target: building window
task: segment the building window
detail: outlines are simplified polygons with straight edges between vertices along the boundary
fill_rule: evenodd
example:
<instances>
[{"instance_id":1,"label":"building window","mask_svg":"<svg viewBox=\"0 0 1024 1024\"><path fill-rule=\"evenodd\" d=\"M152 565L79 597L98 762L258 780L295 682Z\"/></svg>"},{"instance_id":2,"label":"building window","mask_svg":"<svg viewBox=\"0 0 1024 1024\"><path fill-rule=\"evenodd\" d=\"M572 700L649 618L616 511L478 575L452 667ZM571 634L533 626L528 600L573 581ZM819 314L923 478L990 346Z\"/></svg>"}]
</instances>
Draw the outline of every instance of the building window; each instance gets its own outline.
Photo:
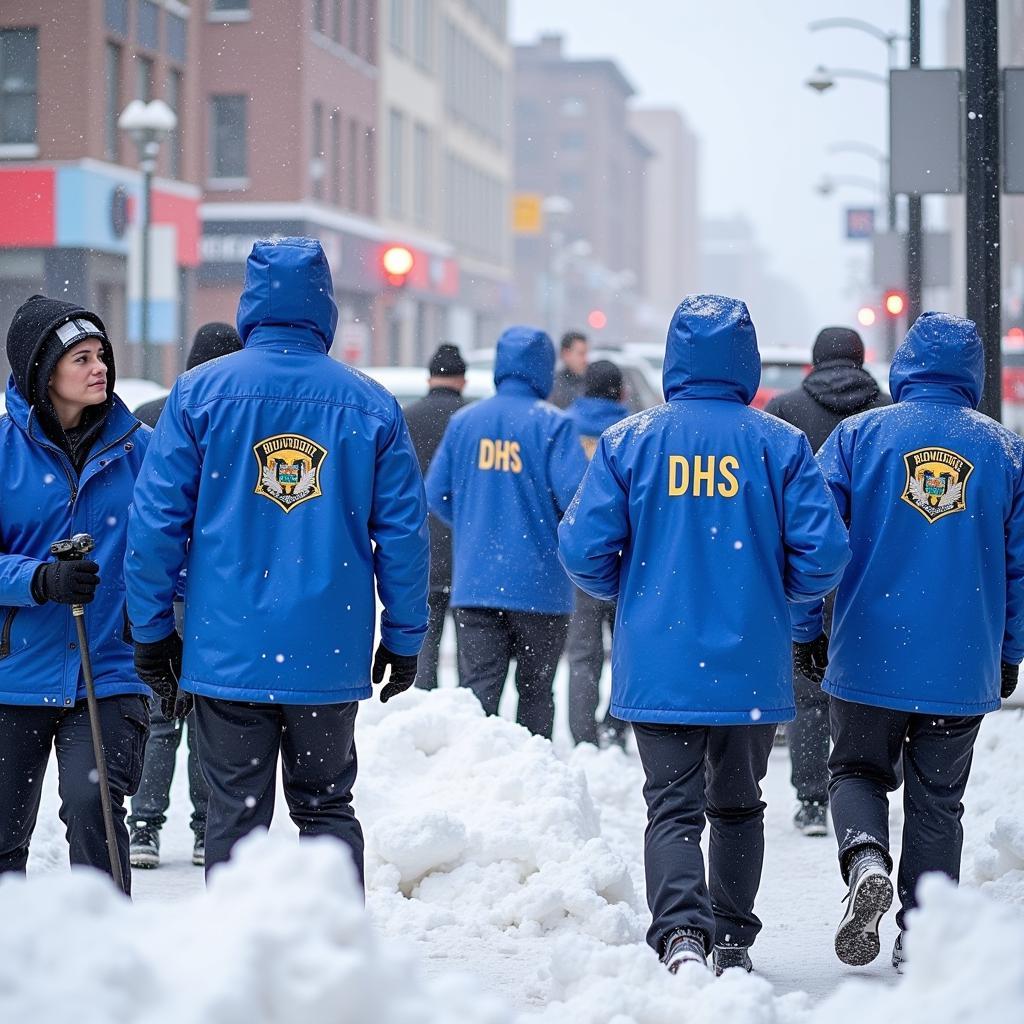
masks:
<instances>
[{"instance_id":1,"label":"building window","mask_svg":"<svg viewBox=\"0 0 1024 1024\"><path fill-rule=\"evenodd\" d=\"M355 54L360 55L359 34L360 36L360 0L349 0L348 11L349 11L348 26L347 46L350 51ZM368 52L365 56L369 58Z\"/></svg>"},{"instance_id":2,"label":"building window","mask_svg":"<svg viewBox=\"0 0 1024 1024\"><path fill-rule=\"evenodd\" d=\"M326 33L326 17L325 4L326 0L313 0L313 27L315 31L324 34Z\"/></svg>"},{"instance_id":3,"label":"building window","mask_svg":"<svg viewBox=\"0 0 1024 1024\"><path fill-rule=\"evenodd\" d=\"M168 140L169 168L171 177L178 179L182 178L182 164L183 160L182 147L183 134L182 127L183 110L181 101L183 84L182 73L173 69L168 72L166 95L166 101L177 116L177 123Z\"/></svg>"},{"instance_id":4,"label":"building window","mask_svg":"<svg viewBox=\"0 0 1024 1024\"><path fill-rule=\"evenodd\" d=\"M187 21L183 18L168 12L166 19L167 52L171 59L183 64L187 62Z\"/></svg>"},{"instance_id":5,"label":"building window","mask_svg":"<svg viewBox=\"0 0 1024 1024\"><path fill-rule=\"evenodd\" d=\"M433 42L434 8L433 0L414 0L413 23L413 57L416 64L425 71L430 71L433 67Z\"/></svg>"},{"instance_id":6,"label":"building window","mask_svg":"<svg viewBox=\"0 0 1024 1024\"><path fill-rule=\"evenodd\" d=\"M314 101L312 108L312 149L310 165L310 174L312 182L312 192L315 199L322 199L324 192L324 177L325 171L324 162L323 127L323 104L319 101Z\"/></svg>"},{"instance_id":7,"label":"building window","mask_svg":"<svg viewBox=\"0 0 1024 1024\"><path fill-rule=\"evenodd\" d=\"M37 110L38 34L36 28L0 31L0 145L35 145L37 138Z\"/></svg>"},{"instance_id":8,"label":"building window","mask_svg":"<svg viewBox=\"0 0 1024 1024\"><path fill-rule=\"evenodd\" d=\"M391 216L398 217L403 216L404 161L403 140L405 129L405 118L401 112L393 109L389 113L388 160L388 208Z\"/></svg>"},{"instance_id":9,"label":"building window","mask_svg":"<svg viewBox=\"0 0 1024 1024\"><path fill-rule=\"evenodd\" d=\"M152 59L136 56L136 70L137 74L136 93L136 98L148 103L153 97L154 63Z\"/></svg>"},{"instance_id":10,"label":"building window","mask_svg":"<svg viewBox=\"0 0 1024 1024\"><path fill-rule=\"evenodd\" d=\"M121 108L122 47L109 40L106 44L106 82L105 145L107 157L116 162L119 154L119 131L117 123Z\"/></svg>"},{"instance_id":11,"label":"building window","mask_svg":"<svg viewBox=\"0 0 1024 1024\"><path fill-rule=\"evenodd\" d=\"M210 120L210 137L211 177L221 179L238 179L247 177L247 97L243 95L222 95L211 97Z\"/></svg>"},{"instance_id":12,"label":"building window","mask_svg":"<svg viewBox=\"0 0 1024 1024\"><path fill-rule=\"evenodd\" d=\"M356 120L349 120L347 163L347 208L354 210L358 210L358 171L359 149L359 129Z\"/></svg>"},{"instance_id":13,"label":"building window","mask_svg":"<svg viewBox=\"0 0 1024 1024\"><path fill-rule=\"evenodd\" d=\"M210 0L210 8L211 12L222 13L242 13L249 14L250 0Z\"/></svg>"},{"instance_id":14,"label":"building window","mask_svg":"<svg viewBox=\"0 0 1024 1024\"><path fill-rule=\"evenodd\" d=\"M128 23L128 0L105 0L105 23L108 29L123 36L127 35Z\"/></svg>"},{"instance_id":15,"label":"building window","mask_svg":"<svg viewBox=\"0 0 1024 1024\"><path fill-rule=\"evenodd\" d=\"M392 48L401 53L406 52L406 0L390 0L389 15L389 40Z\"/></svg>"},{"instance_id":16,"label":"building window","mask_svg":"<svg viewBox=\"0 0 1024 1024\"><path fill-rule=\"evenodd\" d=\"M505 72L475 42L450 20L446 20L444 28L444 97L447 110L500 149L505 146L504 135L506 122L505 105Z\"/></svg>"},{"instance_id":17,"label":"building window","mask_svg":"<svg viewBox=\"0 0 1024 1024\"><path fill-rule=\"evenodd\" d=\"M375 216L376 198L375 186L376 176L376 136L374 128L370 127L365 133L365 164L367 176L365 193L363 197L363 211L368 216Z\"/></svg>"},{"instance_id":18,"label":"building window","mask_svg":"<svg viewBox=\"0 0 1024 1024\"><path fill-rule=\"evenodd\" d=\"M340 44L342 40L343 5L342 0L333 0L332 9L331 36L333 41Z\"/></svg>"},{"instance_id":19,"label":"building window","mask_svg":"<svg viewBox=\"0 0 1024 1024\"><path fill-rule=\"evenodd\" d=\"M151 50L157 50L159 46L159 9L153 0L139 0L137 12L136 27L136 36L139 44Z\"/></svg>"},{"instance_id":20,"label":"building window","mask_svg":"<svg viewBox=\"0 0 1024 1024\"><path fill-rule=\"evenodd\" d=\"M335 206L341 206L342 184L342 120L340 111L334 110L330 115L331 153L331 179L332 183L331 200Z\"/></svg>"},{"instance_id":21,"label":"building window","mask_svg":"<svg viewBox=\"0 0 1024 1024\"><path fill-rule=\"evenodd\" d=\"M413 135L412 169L413 183L413 201L412 212L415 223L422 226L429 226L431 222L431 203L433 176L433 145L429 128L421 123L415 123Z\"/></svg>"}]
</instances>

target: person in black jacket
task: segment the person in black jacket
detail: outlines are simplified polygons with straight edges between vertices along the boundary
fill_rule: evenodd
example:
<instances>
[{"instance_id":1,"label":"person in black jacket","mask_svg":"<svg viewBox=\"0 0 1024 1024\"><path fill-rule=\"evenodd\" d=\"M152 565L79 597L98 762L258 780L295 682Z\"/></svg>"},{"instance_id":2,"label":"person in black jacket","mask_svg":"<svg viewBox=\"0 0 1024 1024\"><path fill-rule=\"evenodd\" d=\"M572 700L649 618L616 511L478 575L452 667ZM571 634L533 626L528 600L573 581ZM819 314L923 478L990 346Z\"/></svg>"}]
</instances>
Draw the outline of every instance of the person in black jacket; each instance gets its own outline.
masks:
<instances>
[{"instance_id":1,"label":"person in black jacket","mask_svg":"<svg viewBox=\"0 0 1024 1024\"><path fill-rule=\"evenodd\" d=\"M770 399L764 410L803 430L816 453L836 426L846 417L871 409L891 404L889 397L863 367L865 353L862 339L856 331L842 327L826 327L818 333L812 352L813 367L799 387ZM823 836L827 834L829 729L829 698L819 686L798 672L793 675L797 709L796 720L787 726L792 766L791 780L800 802L793 822L804 835ZM831 597L826 604L826 626L831 628Z\"/></svg>"},{"instance_id":2,"label":"person in black jacket","mask_svg":"<svg viewBox=\"0 0 1024 1024\"><path fill-rule=\"evenodd\" d=\"M584 376L588 363L589 344L586 335L578 331L570 331L563 335L560 344L561 365L555 373L554 384L548 400L559 408L567 410L573 402L584 394Z\"/></svg>"},{"instance_id":3,"label":"person in black jacket","mask_svg":"<svg viewBox=\"0 0 1024 1024\"><path fill-rule=\"evenodd\" d=\"M453 414L466 404L461 395L466 383L466 365L457 345L441 344L429 362L428 394L405 410L405 417L415 451L424 477ZM429 617L427 631L419 657L415 686L424 689L436 689L439 647L450 599L452 566L451 530L432 514L429 518L430 540L430 564Z\"/></svg>"},{"instance_id":4,"label":"person in black jacket","mask_svg":"<svg viewBox=\"0 0 1024 1024\"><path fill-rule=\"evenodd\" d=\"M194 837L192 862L196 867L205 865L205 837L209 792L204 779L196 746L195 715L190 712L184 720L164 717L159 701L153 700L150 707L151 729L146 751L141 784L132 799L128 822L130 829L130 860L133 868L152 869L160 865L160 831L166 821L177 750L187 726L189 791L193 808L191 826ZM221 322L211 322L197 329L186 363L187 371L218 357L242 350L242 342L234 326ZM134 413L146 426L155 427L166 402L166 396L139 406ZM175 601L175 615L180 633L183 609L180 601Z\"/></svg>"}]
</instances>

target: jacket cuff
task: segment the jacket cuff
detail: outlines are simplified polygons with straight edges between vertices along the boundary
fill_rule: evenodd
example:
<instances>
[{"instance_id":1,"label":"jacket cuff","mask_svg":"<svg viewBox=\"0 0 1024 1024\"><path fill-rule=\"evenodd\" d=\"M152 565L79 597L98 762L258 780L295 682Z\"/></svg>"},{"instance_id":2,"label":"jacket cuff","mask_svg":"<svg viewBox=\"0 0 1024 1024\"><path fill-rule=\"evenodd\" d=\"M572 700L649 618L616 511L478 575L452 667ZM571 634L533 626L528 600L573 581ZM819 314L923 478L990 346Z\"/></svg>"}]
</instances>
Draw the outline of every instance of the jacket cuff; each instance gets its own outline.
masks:
<instances>
[{"instance_id":1,"label":"jacket cuff","mask_svg":"<svg viewBox=\"0 0 1024 1024\"><path fill-rule=\"evenodd\" d=\"M175 630L175 624L173 611L169 610L145 625L137 625L133 622L131 623L132 637L135 642L142 643L156 643L167 639Z\"/></svg>"}]
</instances>

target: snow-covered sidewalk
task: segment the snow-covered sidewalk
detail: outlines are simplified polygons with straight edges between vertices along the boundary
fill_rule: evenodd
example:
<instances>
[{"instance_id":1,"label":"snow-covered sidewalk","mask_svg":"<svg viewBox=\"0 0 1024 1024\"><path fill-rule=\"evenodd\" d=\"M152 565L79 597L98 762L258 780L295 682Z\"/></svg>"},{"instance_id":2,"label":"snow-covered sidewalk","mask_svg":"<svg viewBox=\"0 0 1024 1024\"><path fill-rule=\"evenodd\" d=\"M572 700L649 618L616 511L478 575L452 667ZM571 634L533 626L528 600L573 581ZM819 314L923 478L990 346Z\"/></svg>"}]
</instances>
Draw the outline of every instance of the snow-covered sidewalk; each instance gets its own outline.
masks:
<instances>
[{"instance_id":1,"label":"snow-covered sidewalk","mask_svg":"<svg viewBox=\"0 0 1024 1024\"><path fill-rule=\"evenodd\" d=\"M361 768L355 799L367 836L367 905L377 941L369 937L342 883L337 851L298 850L281 800L270 840L253 841L237 869L229 868L205 897L201 870L192 867L183 744L159 871L134 873L136 908L117 908L98 887L67 877L52 767L29 871L58 875L0 890L0 963L13 959L0 973L0 1012L8 989L24 999L10 1006L42 1022L58 1009L45 962L32 971L26 949L42 958L53 929L67 928L46 958L61 961L60 942L91 933L123 950L135 973L163 969L146 958L153 931L170 933L183 948L168 953L165 938L151 944L152 953L212 973L223 969L210 936L189 942L189 923L240 949L226 957L234 982L198 985L193 1003L183 995L178 1020L225 1021L498 1020L659 1024L663 1021L842 1022L878 1015L924 1021L1013 1020L1024 1014L1024 788L1021 784L1024 714L1012 710L988 717L982 730L966 800L963 890L935 882L910 944L911 967L899 980L887 963L895 928L889 915L880 958L867 969L846 968L833 957L832 936L844 891L836 870L834 840L802 838L793 828L788 753L774 751L767 782L766 868L757 910L766 925L753 951L757 977L668 976L641 942L646 925L641 855L644 818L639 761L618 751L572 750L562 738L555 748L503 719L486 719L469 693L445 688L433 694L411 693L387 705L364 703L357 731ZM304 967L287 957L305 987L354 985L361 1014L316 997L305 1012L281 1016L289 998L266 995L269 988L294 986L281 971L261 978L268 962L296 943L313 962ZM266 997L258 1017L248 996L227 1014L233 988L246 985L247 969ZM358 970L389 991L372 991L332 965L347 947ZM124 981L128 1006L146 987ZM122 976L111 969L102 982L116 989ZM107 1014L95 1020L164 1019ZM900 816L894 805L892 831L898 839ZM410 999L423 1015L409 1016Z\"/></svg>"}]
</instances>

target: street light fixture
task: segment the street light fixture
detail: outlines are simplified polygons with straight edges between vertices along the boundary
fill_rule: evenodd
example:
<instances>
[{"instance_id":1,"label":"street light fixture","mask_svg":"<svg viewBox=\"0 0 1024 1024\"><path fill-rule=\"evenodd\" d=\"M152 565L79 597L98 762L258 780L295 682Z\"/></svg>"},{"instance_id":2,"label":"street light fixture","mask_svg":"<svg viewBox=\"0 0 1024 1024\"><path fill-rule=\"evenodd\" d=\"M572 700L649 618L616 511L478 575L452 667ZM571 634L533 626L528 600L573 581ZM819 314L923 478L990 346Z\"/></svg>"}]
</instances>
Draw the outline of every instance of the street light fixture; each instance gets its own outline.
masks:
<instances>
[{"instance_id":1,"label":"street light fixture","mask_svg":"<svg viewBox=\"0 0 1024 1024\"><path fill-rule=\"evenodd\" d=\"M822 177L814 187L817 192L823 196L830 196L839 186L847 186L867 189L877 194L884 194L881 183L866 176L856 175L828 175Z\"/></svg>"},{"instance_id":2,"label":"street light fixture","mask_svg":"<svg viewBox=\"0 0 1024 1024\"><path fill-rule=\"evenodd\" d=\"M142 376L152 378L151 354L149 342L149 279L152 182L161 143L177 128L177 114L163 101L158 99L146 103L138 99L130 102L118 118L118 127L132 139L138 150L140 168L143 173L143 214L141 238L141 279L139 339L142 357Z\"/></svg>"}]
</instances>

